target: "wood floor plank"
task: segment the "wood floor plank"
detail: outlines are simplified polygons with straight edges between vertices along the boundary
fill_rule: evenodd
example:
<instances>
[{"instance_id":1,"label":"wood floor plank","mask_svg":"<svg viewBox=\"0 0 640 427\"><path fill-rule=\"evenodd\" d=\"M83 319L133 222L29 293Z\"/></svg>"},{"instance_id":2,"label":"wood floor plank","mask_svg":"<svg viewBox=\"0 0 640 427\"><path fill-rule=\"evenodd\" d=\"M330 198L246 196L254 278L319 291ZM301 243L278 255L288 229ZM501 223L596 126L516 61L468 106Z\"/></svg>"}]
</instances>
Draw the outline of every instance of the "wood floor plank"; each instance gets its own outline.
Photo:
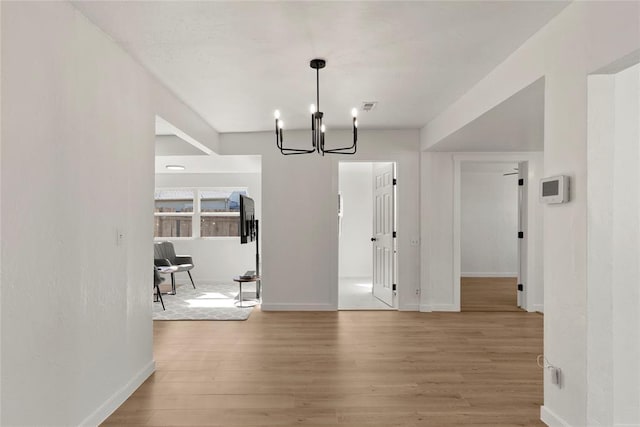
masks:
<instances>
[{"instance_id":1,"label":"wood floor plank","mask_svg":"<svg viewBox=\"0 0 640 427\"><path fill-rule=\"evenodd\" d=\"M236 427L347 426L387 427L400 426L541 426L539 412L542 401L542 372L536 365L536 356L542 352L542 315L523 312L419 313L413 312L265 312L255 309L248 321L240 322L154 322L154 349L157 362L156 371L103 425L152 426L189 425Z\"/></svg>"},{"instance_id":2,"label":"wood floor plank","mask_svg":"<svg viewBox=\"0 0 640 427\"><path fill-rule=\"evenodd\" d=\"M513 277L462 277L460 281L460 293L461 311L471 311L490 312L497 311L501 312L506 311L522 311L517 306L517 278Z\"/></svg>"}]
</instances>

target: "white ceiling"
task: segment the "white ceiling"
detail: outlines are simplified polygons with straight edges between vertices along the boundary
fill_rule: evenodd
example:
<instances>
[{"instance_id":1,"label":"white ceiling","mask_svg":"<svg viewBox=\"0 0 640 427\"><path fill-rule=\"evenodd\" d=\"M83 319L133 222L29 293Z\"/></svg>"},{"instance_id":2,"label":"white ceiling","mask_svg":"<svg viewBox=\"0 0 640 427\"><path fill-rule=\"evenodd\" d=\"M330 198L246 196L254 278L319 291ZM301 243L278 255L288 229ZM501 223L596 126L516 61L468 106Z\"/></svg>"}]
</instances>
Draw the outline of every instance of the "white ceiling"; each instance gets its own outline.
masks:
<instances>
[{"instance_id":1,"label":"white ceiling","mask_svg":"<svg viewBox=\"0 0 640 427\"><path fill-rule=\"evenodd\" d=\"M327 67L320 72L320 102L328 128L348 127L350 109L366 101L379 101L375 111L360 114L360 128L416 128L422 126L462 95L568 4L564 1L312 2L187 2L179 1L157 2L108 2L76 1L75 6L118 42L220 132L239 132L269 130L273 127L273 109L280 108L287 128L308 128L308 107L315 99L315 72L307 66L310 59L318 57L327 59Z\"/></svg>"}]
</instances>

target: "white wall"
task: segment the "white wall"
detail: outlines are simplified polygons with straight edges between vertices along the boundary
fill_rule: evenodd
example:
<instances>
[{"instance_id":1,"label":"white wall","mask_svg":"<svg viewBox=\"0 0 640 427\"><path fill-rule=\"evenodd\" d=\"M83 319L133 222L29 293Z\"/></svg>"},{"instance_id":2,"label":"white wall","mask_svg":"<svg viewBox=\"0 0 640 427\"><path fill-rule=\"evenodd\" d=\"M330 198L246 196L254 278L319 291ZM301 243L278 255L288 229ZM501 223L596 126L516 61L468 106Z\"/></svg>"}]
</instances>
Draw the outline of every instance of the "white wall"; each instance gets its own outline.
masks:
<instances>
[{"instance_id":1,"label":"white wall","mask_svg":"<svg viewBox=\"0 0 640 427\"><path fill-rule=\"evenodd\" d=\"M2 2L2 101L1 202L2 321L1 342L2 425L97 425L113 410L153 371L151 305L153 221L154 131L155 114L161 109L165 118L183 125L186 132L198 134L189 124L196 124L204 140L216 140L218 135L154 79L109 38L66 2ZM117 245L116 230L124 232L125 239Z\"/></svg>"},{"instance_id":2,"label":"white wall","mask_svg":"<svg viewBox=\"0 0 640 427\"><path fill-rule=\"evenodd\" d=\"M176 253L189 255L193 257L195 266L191 273L197 286L198 282L230 282L233 277L243 273L248 270L255 270L255 243L241 244L239 237L219 237L217 238L195 238L186 240L178 239L161 239L173 241ZM155 179L156 188L169 187L184 187L188 188L205 187L246 187L249 197L254 199L257 219L261 220L262 216L261 191L261 175L256 173L220 173L198 174L156 174ZM188 276L184 273L176 275L177 283L190 283Z\"/></svg>"},{"instance_id":3,"label":"white wall","mask_svg":"<svg viewBox=\"0 0 640 427\"><path fill-rule=\"evenodd\" d=\"M529 247L526 253L527 270L523 282L527 288L526 309L530 311L543 311L543 292L542 227L543 223L542 208L537 199L537 186L542 174L543 166L542 153L460 153L422 152L421 157L421 215L422 219L421 236L422 281L421 311L460 311L459 276L461 272L460 255L462 251L461 226L461 218L454 208L461 200L455 201L457 179L456 172L462 175L456 166L466 162L528 162L526 185L529 190L527 194L527 217L524 229Z\"/></svg>"},{"instance_id":4,"label":"white wall","mask_svg":"<svg viewBox=\"0 0 640 427\"><path fill-rule=\"evenodd\" d=\"M2 156L2 134L3 136L2 127L2 89L1 91L2 83L2 55L0 55L0 170L1 172ZM0 380L2 377L2 338L1 340L2 332L2 304L3 306L2 297L2 274L0 273ZM2 199L1 195L2 181L2 175L0 172L0 224L2 224ZM2 8L0 5L0 48L2 44ZM0 384L0 420L2 420L2 387ZM0 252L0 272L2 271L2 257ZM2 240L2 228L0 225L0 243Z\"/></svg>"},{"instance_id":5,"label":"white wall","mask_svg":"<svg viewBox=\"0 0 640 427\"><path fill-rule=\"evenodd\" d=\"M553 425L565 424L581 426L587 423L587 317L587 190L587 75L638 50L640 46L640 2L574 2L565 9L480 82L421 131L421 146L426 149L541 77L545 76L545 115L544 174L548 176L563 174L569 175L572 181L571 202L561 206L545 206L544 211L544 254L545 318L544 341L545 354L549 361L563 369L565 382L562 388L554 387L546 377L542 420Z\"/></svg>"},{"instance_id":6,"label":"white wall","mask_svg":"<svg viewBox=\"0 0 640 427\"><path fill-rule=\"evenodd\" d=\"M366 162L361 163L355 162L341 162L339 166L339 190L343 200L343 209L342 228L339 243L340 254L339 269L339 277L365 278L372 276L372 245L371 241L373 224L373 206L372 163Z\"/></svg>"},{"instance_id":7,"label":"white wall","mask_svg":"<svg viewBox=\"0 0 640 427\"><path fill-rule=\"evenodd\" d=\"M359 130L358 155L352 156L321 156L317 155L283 156L276 148L272 132L222 134L220 144L223 154L262 154L262 184L263 218L262 224L263 310L338 310L338 262L339 246L337 224L338 164L340 160L361 161L396 161L398 170L398 183L399 306L400 310L415 310L419 307L416 292L419 287L419 246L411 246L411 239L418 239L419 179L418 130L397 130L375 131ZM327 132L327 144L333 146L349 142L351 132L345 131ZM285 145L290 142L310 145L309 133L305 131L287 131Z\"/></svg>"},{"instance_id":8,"label":"white wall","mask_svg":"<svg viewBox=\"0 0 640 427\"><path fill-rule=\"evenodd\" d=\"M640 262L640 200L637 196L640 190L640 66L622 72L616 76L615 99L615 142L613 220L613 273L612 277L613 311L613 359L614 371L613 382L614 422L616 426L631 425L640 426ZM589 322L599 321L590 314Z\"/></svg>"},{"instance_id":9,"label":"white wall","mask_svg":"<svg viewBox=\"0 0 640 427\"><path fill-rule=\"evenodd\" d=\"M421 181L420 185L421 199L421 283L422 284L420 311L456 311L453 254L453 189L454 165L452 153L430 153L422 152L421 157Z\"/></svg>"},{"instance_id":10,"label":"white wall","mask_svg":"<svg viewBox=\"0 0 640 427\"><path fill-rule=\"evenodd\" d=\"M587 326L588 424L596 426L640 425L640 300L640 269L640 150L638 146L640 119L640 64L614 75L598 75L589 78L589 117L588 168L590 172L588 186L588 300L589 318Z\"/></svg>"},{"instance_id":11,"label":"white wall","mask_svg":"<svg viewBox=\"0 0 640 427\"><path fill-rule=\"evenodd\" d=\"M517 277L518 269L517 247L518 195L518 174L503 176L504 170L513 170L506 167L494 167L487 170L466 170L465 165L469 164L465 161L462 165L461 185L461 275L468 277ZM512 164L514 168L518 164Z\"/></svg>"}]
</instances>

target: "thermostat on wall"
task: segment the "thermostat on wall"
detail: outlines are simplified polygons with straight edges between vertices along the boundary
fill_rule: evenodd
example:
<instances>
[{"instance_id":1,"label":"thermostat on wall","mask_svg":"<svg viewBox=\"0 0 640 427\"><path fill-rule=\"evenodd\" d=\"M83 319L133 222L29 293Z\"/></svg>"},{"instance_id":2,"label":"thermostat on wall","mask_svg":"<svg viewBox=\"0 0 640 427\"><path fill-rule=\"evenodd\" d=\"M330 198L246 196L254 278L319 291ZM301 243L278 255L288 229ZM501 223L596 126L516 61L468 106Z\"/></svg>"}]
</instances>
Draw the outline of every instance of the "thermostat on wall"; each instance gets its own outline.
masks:
<instances>
[{"instance_id":1,"label":"thermostat on wall","mask_svg":"<svg viewBox=\"0 0 640 427\"><path fill-rule=\"evenodd\" d=\"M540 201L546 203L552 204L565 203L569 201L569 177L564 175L555 176L541 179L540 184Z\"/></svg>"}]
</instances>

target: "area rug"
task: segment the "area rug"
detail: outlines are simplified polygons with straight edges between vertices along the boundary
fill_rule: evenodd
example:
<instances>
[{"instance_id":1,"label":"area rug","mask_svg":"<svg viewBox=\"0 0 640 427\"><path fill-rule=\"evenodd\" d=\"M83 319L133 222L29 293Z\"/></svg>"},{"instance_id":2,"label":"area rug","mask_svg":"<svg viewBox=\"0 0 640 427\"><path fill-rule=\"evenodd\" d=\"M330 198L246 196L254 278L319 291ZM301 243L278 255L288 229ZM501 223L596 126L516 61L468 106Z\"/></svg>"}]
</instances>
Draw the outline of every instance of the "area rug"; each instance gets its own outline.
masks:
<instances>
[{"instance_id":1,"label":"area rug","mask_svg":"<svg viewBox=\"0 0 640 427\"><path fill-rule=\"evenodd\" d=\"M247 320L253 308L240 308L233 305L237 300L239 288L236 283L224 284L206 284L196 283L197 289L193 289L192 284L179 284L176 291L176 295L163 295L165 311L159 301L153 303L153 320ZM245 285L243 289L243 296L245 300L255 297L255 289ZM168 289L164 283L161 289Z\"/></svg>"}]
</instances>

